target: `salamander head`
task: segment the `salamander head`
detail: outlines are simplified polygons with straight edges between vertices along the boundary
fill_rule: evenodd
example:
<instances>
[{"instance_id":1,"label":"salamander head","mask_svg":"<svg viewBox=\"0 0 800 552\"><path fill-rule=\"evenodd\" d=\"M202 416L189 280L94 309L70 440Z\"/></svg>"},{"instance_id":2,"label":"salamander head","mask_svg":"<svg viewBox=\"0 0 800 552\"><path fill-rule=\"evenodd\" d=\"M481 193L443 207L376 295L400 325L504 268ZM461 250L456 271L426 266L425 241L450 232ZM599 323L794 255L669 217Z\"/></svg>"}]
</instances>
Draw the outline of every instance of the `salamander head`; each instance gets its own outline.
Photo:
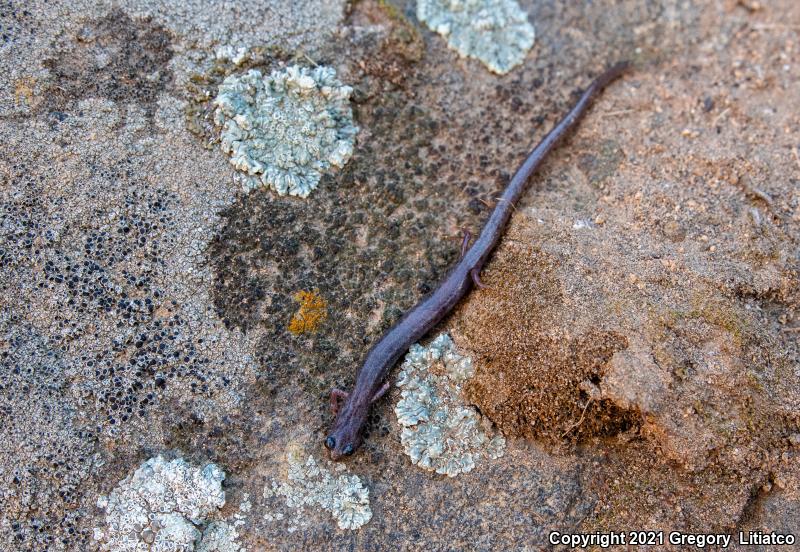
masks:
<instances>
[{"instance_id":1,"label":"salamander head","mask_svg":"<svg viewBox=\"0 0 800 552\"><path fill-rule=\"evenodd\" d=\"M341 460L344 457L351 456L360 445L360 438L355 440L340 436L338 437L333 433L327 437L324 443L329 452L330 458L335 461Z\"/></svg>"},{"instance_id":2,"label":"salamander head","mask_svg":"<svg viewBox=\"0 0 800 552\"><path fill-rule=\"evenodd\" d=\"M337 461L345 457L351 456L362 444L361 430L363 425L363 421L358 420L351 416L344 410L337 418L331 431L323 443L328 450L331 460Z\"/></svg>"}]
</instances>

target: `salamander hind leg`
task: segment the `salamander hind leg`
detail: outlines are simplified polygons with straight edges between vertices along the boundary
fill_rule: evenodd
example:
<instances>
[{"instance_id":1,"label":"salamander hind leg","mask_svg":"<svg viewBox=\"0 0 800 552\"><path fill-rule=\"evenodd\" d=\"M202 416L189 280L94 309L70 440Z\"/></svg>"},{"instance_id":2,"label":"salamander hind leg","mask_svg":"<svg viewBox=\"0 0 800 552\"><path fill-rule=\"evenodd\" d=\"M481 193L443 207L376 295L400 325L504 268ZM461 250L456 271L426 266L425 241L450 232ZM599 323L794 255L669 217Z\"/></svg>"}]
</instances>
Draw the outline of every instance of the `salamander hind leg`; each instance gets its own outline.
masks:
<instances>
[{"instance_id":1,"label":"salamander hind leg","mask_svg":"<svg viewBox=\"0 0 800 552\"><path fill-rule=\"evenodd\" d=\"M346 400L350 395L346 392L337 388L331 389L330 398L330 405L331 411L334 416L338 415L341 400Z\"/></svg>"},{"instance_id":2,"label":"salamander hind leg","mask_svg":"<svg viewBox=\"0 0 800 552\"><path fill-rule=\"evenodd\" d=\"M480 268L476 267L471 270L470 273L474 285L480 289L488 289L489 287L484 284L480 279Z\"/></svg>"}]
</instances>

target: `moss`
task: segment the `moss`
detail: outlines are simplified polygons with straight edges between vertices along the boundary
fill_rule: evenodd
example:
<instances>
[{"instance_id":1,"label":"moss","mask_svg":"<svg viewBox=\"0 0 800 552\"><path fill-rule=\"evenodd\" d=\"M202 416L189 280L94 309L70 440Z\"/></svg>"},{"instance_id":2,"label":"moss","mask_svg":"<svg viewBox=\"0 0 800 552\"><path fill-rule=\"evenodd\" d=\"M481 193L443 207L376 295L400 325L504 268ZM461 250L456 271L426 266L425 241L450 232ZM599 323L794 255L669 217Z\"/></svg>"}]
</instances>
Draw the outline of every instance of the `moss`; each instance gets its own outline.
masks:
<instances>
[{"instance_id":1,"label":"moss","mask_svg":"<svg viewBox=\"0 0 800 552\"><path fill-rule=\"evenodd\" d=\"M689 300L690 307L686 310L673 309L669 314L672 319L671 325L675 326L680 320L687 320L694 319L701 320L710 325L723 329L731 335L736 346L741 348L753 341L754 329L747 315L722 298L712 294L697 292Z\"/></svg>"},{"instance_id":2,"label":"moss","mask_svg":"<svg viewBox=\"0 0 800 552\"><path fill-rule=\"evenodd\" d=\"M695 473L687 472L664 460L659 454L654 454L645 442L633 442L624 447L612 447L595 463L595 467L587 477L586 491L595 495L597 499L593 514L580 523L580 531L606 530L635 525L646 521L657 525L662 520L674 519L678 514L683 522L683 531L707 531L712 530L703 519L716 519L713 531L733 530L736 512L731 512L730 505L731 501L744 505L749 498L749 491L741 485L741 475L733 471L722 469L705 470ZM700 494L696 489L705 489ZM681 513L675 514L679 506Z\"/></svg>"},{"instance_id":3,"label":"moss","mask_svg":"<svg viewBox=\"0 0 800 552\"><path fill-rule=\"evenodd\" d=\"M751 388L754 390L762 393L766 391L766 389L762 382L759 379L757 375L752 372L748 371L746 377Z\"/></svg>"},{"instance_id":4,"label":"moss","mask_svg":"<svg viewBox=\"0 0 800 552\"><path fill-rule=\"evenodd\" d=\"M14 97L17 104L25 104L32 107L39 102L35 95L36 80L32 78L26 77L24 78L16 79L13 84L14 88Z\"/></svg>"},{"instance_id":5,"label":"moss","mask_svg":"<svg viewBox=\"0 0 800 552\"><path fill-rule=\"evenodd\" d=\"M653 303L647 303L650 305L648 317L651 327L650 333L656 336L656 343L660 335L662 339L665 334L673 331L687 321L692 320L700 320L712 326L720 328L731 335L737 347L743 347L754 341L755 329L746 314L718 294L706 292L696 292L689 299L687 303L683 308L658 306Z\"/></svg>"}]
</instances>

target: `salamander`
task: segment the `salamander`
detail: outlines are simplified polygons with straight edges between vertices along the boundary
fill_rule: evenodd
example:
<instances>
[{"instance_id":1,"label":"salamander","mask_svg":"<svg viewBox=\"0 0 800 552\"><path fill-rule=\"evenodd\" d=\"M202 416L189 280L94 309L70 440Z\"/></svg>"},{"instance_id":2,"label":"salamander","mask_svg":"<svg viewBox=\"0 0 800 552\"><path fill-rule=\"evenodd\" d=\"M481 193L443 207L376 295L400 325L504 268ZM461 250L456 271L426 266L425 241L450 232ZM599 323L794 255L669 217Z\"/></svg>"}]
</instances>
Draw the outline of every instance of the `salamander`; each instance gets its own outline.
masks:
<instances>
[{"instance_id":1,"label":"salamander","mask_svg":"<svg viewBox=\"0 0 800 552\"><path fill-rule=\"evenodd\" d=\"M578 122L585 113L595 96L610 83L619 77L630 65L625 61L613 66L597 77L583 93L574 106L534 148L513 176L474 243L469 246L471 236L465 231L460 260L448 273L439 286L403 316L369 351L358 373L354 389L349 394L336 388L332 390L330 398L331 408L335 416L334 424L324 443L333 461L352 455L362 443L362 431L372 405L389 390L387 376L400 357L416 342L447 315L473 286L485 288L480 279L480 271L499 242L516 203L525 190L528 179L555 146Z\"/></svg>"}]
</instances>

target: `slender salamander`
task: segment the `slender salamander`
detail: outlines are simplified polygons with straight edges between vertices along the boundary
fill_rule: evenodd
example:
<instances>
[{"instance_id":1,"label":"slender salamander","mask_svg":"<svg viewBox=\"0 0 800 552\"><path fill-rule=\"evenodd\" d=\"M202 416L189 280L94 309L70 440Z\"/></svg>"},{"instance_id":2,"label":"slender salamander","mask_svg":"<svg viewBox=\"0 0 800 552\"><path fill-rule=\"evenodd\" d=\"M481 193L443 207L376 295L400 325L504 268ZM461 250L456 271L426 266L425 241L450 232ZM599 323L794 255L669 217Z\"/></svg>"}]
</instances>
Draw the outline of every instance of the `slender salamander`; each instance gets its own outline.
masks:
<instances>
[{"instance_id":1,"label":"slender salamander","mask_svg":"<svg viewBox=\"0 0 800 552\"><path fill-rule=\"evenodd\" d=\"M397 360L416 342L448 314L473 285L484 287L479 278L480 271L499 241L516 203L525 190L528 179L564 135L574 127L586 111L595 95L622 74L629 65L626 61L615 65L599 76L585 91L575 105L532 151L513 177L503 193L476 241L469 247L470 234L465 232L460 261L447 275L437 289L423 299L391 328L370 350L358 374L354 389L349 394L335 388L331 393L331 406L336 418L325 444L333 460L352 455L362 442L361 433L372 404L388 391L389 383L384 381Z\"/></svg>"}]
</instances>

